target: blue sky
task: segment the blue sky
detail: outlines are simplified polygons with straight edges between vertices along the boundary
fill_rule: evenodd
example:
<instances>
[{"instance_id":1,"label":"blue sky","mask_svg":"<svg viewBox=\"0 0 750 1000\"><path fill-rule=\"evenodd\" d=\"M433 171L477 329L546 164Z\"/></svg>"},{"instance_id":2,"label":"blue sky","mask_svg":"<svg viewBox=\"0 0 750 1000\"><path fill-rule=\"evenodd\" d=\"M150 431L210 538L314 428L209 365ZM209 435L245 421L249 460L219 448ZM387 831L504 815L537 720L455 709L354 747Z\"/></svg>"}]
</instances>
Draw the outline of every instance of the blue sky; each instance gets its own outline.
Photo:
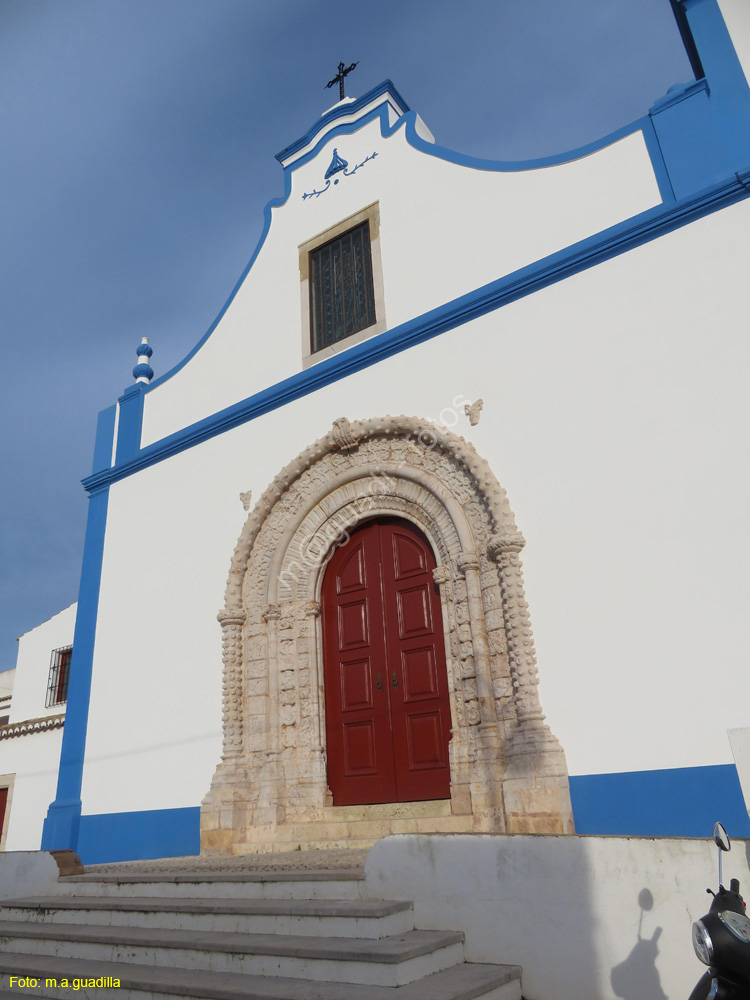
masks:
<instances>
[{"instance_id":1,"label":"blue sky","mask_svg":"<svg viewBox=\"0 0 750 1000\"><path fill-rule=\"evenodd\" d=\"M303 133L337 96L324 86L341 60L360 63L347 82L347 93L356 96L388 77L425 121L440 144L477 156L510 160L559 153L591 141L640 116L670 85L692 78L668 0L387 0L376 3L336 0L3 0L0 4L0 229L1 233L0 308L4 369L0 445L0 670L15 666L16 637L77 599L87 501L79 480L90 472L96 416L130 384L141 335L151 340L157 376L172 367L193 347L217 314L251 255L260 234L263 205L282 191L282 175L273 155Z\"/></svg>"}]
</instances>

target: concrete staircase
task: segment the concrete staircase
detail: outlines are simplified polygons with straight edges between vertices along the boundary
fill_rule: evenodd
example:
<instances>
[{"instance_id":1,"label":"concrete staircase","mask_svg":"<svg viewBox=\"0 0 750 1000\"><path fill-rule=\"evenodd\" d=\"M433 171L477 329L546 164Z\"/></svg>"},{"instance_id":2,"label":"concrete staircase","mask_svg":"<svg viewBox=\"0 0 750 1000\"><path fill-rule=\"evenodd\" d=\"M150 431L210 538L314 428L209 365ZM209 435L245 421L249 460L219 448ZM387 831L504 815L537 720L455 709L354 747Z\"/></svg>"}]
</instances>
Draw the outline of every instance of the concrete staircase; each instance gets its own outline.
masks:
<instances>
[{"instance_id":1,"label":"concrete staircase","mask_svg":"<svg viewBox=\"0 0 750 1000\"><path fill-rule=\"evenodd\" d=\"M415 930L411 902L367 899L362 871L332 871L290 871L85 874L61 878L56 895L0 903L0 994L4 995L129 1000L172 1000L175 996L232 1000L521 1000L519 967L465 963L461 932ZM73 980L99 980L98 985L73 987ZM28 977L22 987L9 977Z\"/></svg>"}]
</instances>

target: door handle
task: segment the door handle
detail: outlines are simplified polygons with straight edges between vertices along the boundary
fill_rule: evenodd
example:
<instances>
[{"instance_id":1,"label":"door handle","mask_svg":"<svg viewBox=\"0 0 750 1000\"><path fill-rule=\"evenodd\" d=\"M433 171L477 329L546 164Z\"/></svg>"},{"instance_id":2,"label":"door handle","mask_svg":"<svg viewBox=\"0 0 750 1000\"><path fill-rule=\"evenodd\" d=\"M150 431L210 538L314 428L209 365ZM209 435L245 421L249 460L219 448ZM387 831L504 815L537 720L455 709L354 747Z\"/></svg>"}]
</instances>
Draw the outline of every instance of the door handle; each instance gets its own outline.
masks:
<instances>
[{"instance_id":1,"label":"door handle","mask_svg":"<svg viewBox=\"0 0 750 1000\"><path fill-rule=\"evenodd\" d=\"M396 674L396 672L394 669L393 673L393 677L391 683L393 688L397 688L398 686L398 682Z\"/></svg>"},{"instance_id":2,"label":"door handle","mask_svg":"<svg viewBox=\"0 0 750 1000\"><path fill-rule=\"evenodd\" d=\"M377 690L382 690L382 686L381 675L382 674L378 673L376 686Z\"/></svg>"}]
</instances>

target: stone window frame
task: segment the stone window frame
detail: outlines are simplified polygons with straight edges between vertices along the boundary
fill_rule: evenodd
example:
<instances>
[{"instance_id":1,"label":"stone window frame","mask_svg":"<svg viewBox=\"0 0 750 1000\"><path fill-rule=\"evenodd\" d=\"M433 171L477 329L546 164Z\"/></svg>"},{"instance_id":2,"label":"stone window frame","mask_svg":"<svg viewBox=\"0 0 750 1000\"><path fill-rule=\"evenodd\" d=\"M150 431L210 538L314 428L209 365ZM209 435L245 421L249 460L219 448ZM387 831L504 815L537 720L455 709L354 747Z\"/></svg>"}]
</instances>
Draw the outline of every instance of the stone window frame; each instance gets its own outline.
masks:
<instances>
[{"instance_id":1,"label":"stone window frame","mask_svg":"<svg viewBox=\"0 0 750 1000\"><path fill-rule=\"evenodd\" d=\"M202 807L201 824L212 850L242 850L243 832L273 843L280 828L319 824L333 807L326 772L320 593L326 563L351 526L384 516L397 516L413 522L428 537L438 564L434 573L443 612L453 735L449 746L452 814L468 816L472 832L574 832L564 751L544 720L539 700L536 659L519 555L524 544L505 493L489 467L468 442L444 428L415 417L386 417L355 421L340 417L326 436L313 443L277 475L248 516L232 557L223 608L217 616L223 630L223 754Z\"/></svg>"},{"instance_id":2,"label":"stone window frame","mask_svg":"<svg viewBox=\"0 0 750 1000\"><path fill-rule=\"evenodd\" d=\"M298 246L300 280L302 365L305 369L352 346L387 330L380 239L380 205L376 201L306 241ZM310 253L360 225L369 222L370 247L376 322L357 332L313 353L310 308L310 289L309 270Z\"/></svg>"}]
</instances>

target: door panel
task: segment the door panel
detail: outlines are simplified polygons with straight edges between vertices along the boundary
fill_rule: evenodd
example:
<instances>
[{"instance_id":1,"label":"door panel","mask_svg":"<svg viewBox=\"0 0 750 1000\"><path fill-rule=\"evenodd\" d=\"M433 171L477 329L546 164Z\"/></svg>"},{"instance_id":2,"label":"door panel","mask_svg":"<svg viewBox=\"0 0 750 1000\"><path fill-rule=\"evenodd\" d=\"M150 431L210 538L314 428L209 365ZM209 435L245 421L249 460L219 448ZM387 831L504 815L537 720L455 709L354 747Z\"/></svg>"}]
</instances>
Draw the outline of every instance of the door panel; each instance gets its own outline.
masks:
<instances>
[{"instance_id":1,"label":"door panel","mask_svg":"<svg viewBox=\"0 0 750 1000\"><path fill-rule=\"evenodd\" d=\"M385 640L379 570L379 539L376 533L361 531L353 534L348 543L335 552L326 569L321 596L322 611L328 778L335 805L387 802L396 800L396 789L389 705L382 680L386 673Z\"/></svg>"},{"instance_id":2,"label":"door panel","mask_svg":"<svg viewBox=\"0 0 750 1000\"><path fill-rule=\"evenodd\" d=\"M403 698L406 704L427 698L434 698L439 696L439 688L433 647L426 647L402 652L401 658L404 687Z\"/></svg>"},{"instance_id":3,"label":"door panel","mask_svg":"<svg viewBox=\"0 0 750 1000\"><path fill-rule=\"evenodd\" d=\"M345 604L340 604L338 609L339 647L341 651L369 646L368 607L368 598Z\"/></svg>"},{"instance_id":4,"label":"door panel","mask_svg":"<svg viewBox=\"0 0 750 1000\"><path fill-rule=\"evenodd\" d=\"M450 795L448 744L450 737L450 713L441 608L437 588L431 576L436 562L426 539L410 523L394 520L371 522L351 534L349 542L334 553L326 570L322 591L322 607L328 774L335 805L446 798Z\"/></svg>"},{"instance_id":5,"label":"door panel","mask_svg":"<svg viewBox=\"0 0 750 1000\"><path fill-rule=\"evenodd\" d=\"M433 628L428 587L425 583L413 589L399 591L396 595L398 614L398 630L400 639L406 639L415 636L424 636L433 632Z\"/></svg>"},{"instance_id":6,"label":"door panel","mask_svg":"<svg viewBox=\"0 0 750 1000\"><path fill-rule=\"evenodd\" d=\"M445 762L443 750L442 731L442 721L439 711L422 715L414 714L408 715L406 731L409 766L411 770L430 769L442 767Z\"/></svg>"},{"instance_id":7,"label":"door panel","mask_svg":"<svg viewBox=\"0 0 750 1000\"><path fill-rule=\"evenodd\" d=\"M372 672L370 658L362 660L356 660L348 662L342 661L340 667L342 709L343 713L365 709L374 710L372 694Z\"/></svg>"}]
</instances>

